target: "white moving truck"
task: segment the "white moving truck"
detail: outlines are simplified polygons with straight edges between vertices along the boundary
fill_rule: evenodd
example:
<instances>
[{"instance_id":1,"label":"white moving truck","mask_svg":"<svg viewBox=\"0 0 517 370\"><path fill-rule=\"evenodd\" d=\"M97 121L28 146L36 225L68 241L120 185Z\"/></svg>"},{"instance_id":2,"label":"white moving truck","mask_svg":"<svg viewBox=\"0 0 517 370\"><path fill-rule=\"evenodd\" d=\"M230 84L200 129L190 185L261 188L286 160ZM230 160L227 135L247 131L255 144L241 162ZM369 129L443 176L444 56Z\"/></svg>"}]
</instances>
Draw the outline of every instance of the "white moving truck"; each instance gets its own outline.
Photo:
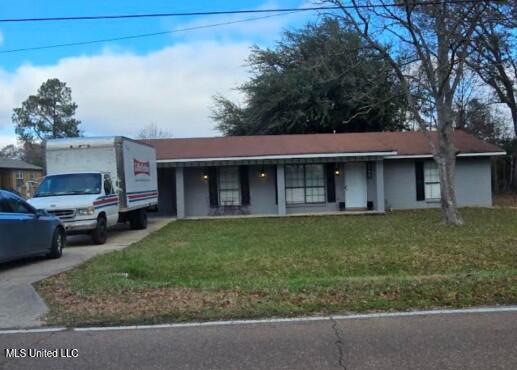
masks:
<instances>
[{"instance_id":1,"label":"white moving truck","mask_svg":"<svg viewBox=\"0 0 517 370\"><path fill-rule=\"evenodd\" d=\"M62 221L68 234L90 234L95 244L104 244L107 238L107 229L119 222L129 222L132 229L143 229L147 227L147 209L157 206L158 199L157 182L156 155L153 147L124 137L75 138L50 140L46 144L46 159L47 175L40 184L34 196L28 202L37 209L44 209L50 213L59 217Z\"/></svg>"}]
</instances>

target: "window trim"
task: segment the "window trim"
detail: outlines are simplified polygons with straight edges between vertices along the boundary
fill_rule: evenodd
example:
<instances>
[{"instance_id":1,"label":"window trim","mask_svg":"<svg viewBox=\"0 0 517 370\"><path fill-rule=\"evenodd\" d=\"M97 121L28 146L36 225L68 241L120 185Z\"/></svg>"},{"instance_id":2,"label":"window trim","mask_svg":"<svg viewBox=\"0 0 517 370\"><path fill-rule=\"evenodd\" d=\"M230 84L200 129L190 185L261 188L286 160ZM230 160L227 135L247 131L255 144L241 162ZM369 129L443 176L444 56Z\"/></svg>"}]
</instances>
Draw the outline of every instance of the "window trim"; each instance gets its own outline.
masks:
<instances>
[{"instance_id":1,"label":"window trim","mask_svg":"<svg viewBox=\"0 0 517 370\"><path fill-rule=\"evenodd\" d=\"M303 205L317 205L326 204L327 194L326 178L325 173L325 168L324 164L318 163L304 163L300 164L290 164L285 166L286 168L289 166L295 167L296 166L303 166L303 186L288 186L285 178L285 191L286 205L290 206ZM322 177L323 183L321 186L307 185L307 172L306 167L313 165L321 166L322 172ZM304 195L304 202L289 202L287 199L287 189L303 189ZM314 189L316 188L323 188L323 194L322 201L311 202L307 201L307 189Z\"/></svg>"}]
</instances>

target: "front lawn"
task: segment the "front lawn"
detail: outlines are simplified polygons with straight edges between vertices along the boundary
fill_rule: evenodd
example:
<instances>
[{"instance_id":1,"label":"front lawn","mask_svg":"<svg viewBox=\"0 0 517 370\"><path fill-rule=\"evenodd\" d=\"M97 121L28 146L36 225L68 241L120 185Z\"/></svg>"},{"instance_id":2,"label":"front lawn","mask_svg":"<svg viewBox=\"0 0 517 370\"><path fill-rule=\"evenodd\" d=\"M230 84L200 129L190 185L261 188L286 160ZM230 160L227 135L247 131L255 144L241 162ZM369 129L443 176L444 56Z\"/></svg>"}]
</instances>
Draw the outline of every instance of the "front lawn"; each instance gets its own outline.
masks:
<instances>
[{"instance_id":1,"label":"front lawn","mask_svg":"<svg viewBox=\"0 0 517 370\"><path fill-rule=\"evenodd\" d=\"M384 216L341 216L177 221L124 250L97 257L75 269L40 282L37 287L51 308L47 319L50 324L75 325L161 322L302 315L436 307L441 306L453 307L517 303L517 211L509 209L473 209L462 209L467 225L460 227L449 227L439 224L439 210L395 212Z\"/></svg>"}]
</instances>

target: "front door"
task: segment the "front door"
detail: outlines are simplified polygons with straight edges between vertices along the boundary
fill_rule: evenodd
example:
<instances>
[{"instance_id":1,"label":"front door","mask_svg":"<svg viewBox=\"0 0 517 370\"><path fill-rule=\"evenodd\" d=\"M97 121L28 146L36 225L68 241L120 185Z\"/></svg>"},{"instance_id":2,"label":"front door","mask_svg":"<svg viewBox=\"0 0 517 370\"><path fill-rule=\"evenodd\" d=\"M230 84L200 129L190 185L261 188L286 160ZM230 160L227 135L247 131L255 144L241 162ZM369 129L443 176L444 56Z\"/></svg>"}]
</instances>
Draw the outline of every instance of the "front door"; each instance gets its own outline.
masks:
<instances>
[{"instance_id":1,"label":"front door","mask_svg":"<svg viewBox=\"0 0 517 370\"><path fill-rule=\"evenodd\" d=\"M367 190L366 167L366 162L350 162L345 164L345 205L347 209L352 208L367 208Z\"/></svg>"}]
</instances>

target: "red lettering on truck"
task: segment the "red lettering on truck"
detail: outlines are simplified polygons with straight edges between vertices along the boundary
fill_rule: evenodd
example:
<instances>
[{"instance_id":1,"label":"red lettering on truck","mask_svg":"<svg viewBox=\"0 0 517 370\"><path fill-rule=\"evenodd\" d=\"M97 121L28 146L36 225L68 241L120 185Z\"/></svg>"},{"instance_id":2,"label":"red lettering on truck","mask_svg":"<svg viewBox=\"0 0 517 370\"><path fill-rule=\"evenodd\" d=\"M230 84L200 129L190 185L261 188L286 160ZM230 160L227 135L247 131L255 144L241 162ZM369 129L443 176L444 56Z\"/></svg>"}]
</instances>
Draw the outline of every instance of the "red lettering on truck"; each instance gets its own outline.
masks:
<instances>
[{"instance_id":1,"label":"red lettering on truck","mask_svg":"<svg viewBox=\"0 0 517 370\"><path fill-rule=\"evenodd\" d=\"M149 161L140 161L134 158L133 163L134 171L134 175L136 176L141 174L150 176L150 165Z\"/></svg>"}]
</instances>

